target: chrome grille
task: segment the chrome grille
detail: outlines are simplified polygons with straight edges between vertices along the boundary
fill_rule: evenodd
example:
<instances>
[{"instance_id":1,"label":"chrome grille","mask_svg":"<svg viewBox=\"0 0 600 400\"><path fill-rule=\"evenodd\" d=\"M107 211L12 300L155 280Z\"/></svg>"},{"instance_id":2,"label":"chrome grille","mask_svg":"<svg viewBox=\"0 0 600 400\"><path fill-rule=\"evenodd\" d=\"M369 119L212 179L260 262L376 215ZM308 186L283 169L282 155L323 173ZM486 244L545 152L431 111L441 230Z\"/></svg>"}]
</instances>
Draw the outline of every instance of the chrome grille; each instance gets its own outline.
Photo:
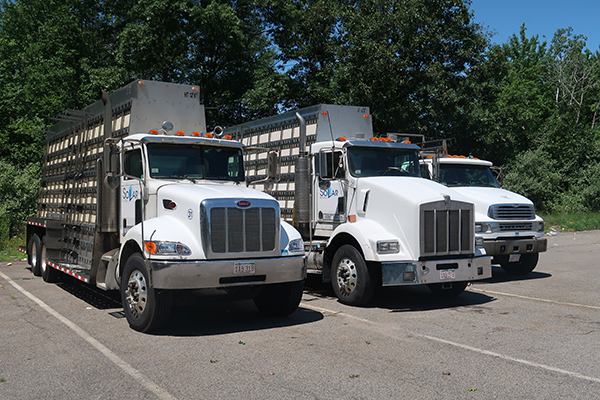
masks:
<instances>
[{"instance_id":1,"label":"chrome grille","mask_svg":"<svg viewBox=\"0 0 600 400\"><path fill-rule=\"evenodd\" d=\"M506 220L520 220L535 219L535 211L533 205L523 204L496 204L490 206L488 210L488 216L493 219Z\"/></svg>"},{"instance_id":2,"label":"chrome grille","mask_svg":"<svg viewBox=\"0 0 600 400\"><path fill-rule=\"evenodd\" d=\"M201 225L204 249L209 258L222 258L231 257L233 253L251 253L253 257L273 255L279 253L279 204L273 200L249 200L251 207L238 207L233 199L204 200L201 205Z\"/></svg>"},{"instance_id":3,"label":"chrome grille","mask_svg":"<svg viewBox=\"0 0 600 400\"><path fill-rule=\"evenodd\" d=\"M455 201L440 201L421 205L420 212L420 235L421 257L432 257L453 255L474 254L474 208L472 204Z\"/></svg>"}]
</instances>

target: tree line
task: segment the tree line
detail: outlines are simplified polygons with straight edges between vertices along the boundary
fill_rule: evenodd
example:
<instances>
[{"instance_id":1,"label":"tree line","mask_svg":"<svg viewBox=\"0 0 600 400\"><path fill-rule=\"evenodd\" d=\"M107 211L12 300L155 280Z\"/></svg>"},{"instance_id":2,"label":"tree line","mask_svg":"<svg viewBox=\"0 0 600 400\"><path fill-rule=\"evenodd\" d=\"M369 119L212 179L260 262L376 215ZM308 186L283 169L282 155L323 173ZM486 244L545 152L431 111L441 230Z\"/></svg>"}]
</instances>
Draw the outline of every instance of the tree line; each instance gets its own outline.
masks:
<instances>
[{"instance_id":1,"label":"tree line","mask_svg":"<svg viewBox=\"0 0 600 400\"><path fill-rule=\"evenodd\" d=\"M549 43L528 35L525 25L503 44L492 44L490 31L474 21L469 0L46 0L0 0L0 221L0 236L17 233L26 215L35 213L37 181L45 140L44 130L53 124L50 118L67 109L79 109L99 99L100 88L110 93L137 78L198 85L209 126L236 124L295 108L324 103L369 106L377 134L390 132L425 134L427 139L455 138L452 152L488 159L505 169L504 186L530 197L541 212L600 211L600 54L586 48L586 38L560 26Z\"/></svg>"}]
</instances>

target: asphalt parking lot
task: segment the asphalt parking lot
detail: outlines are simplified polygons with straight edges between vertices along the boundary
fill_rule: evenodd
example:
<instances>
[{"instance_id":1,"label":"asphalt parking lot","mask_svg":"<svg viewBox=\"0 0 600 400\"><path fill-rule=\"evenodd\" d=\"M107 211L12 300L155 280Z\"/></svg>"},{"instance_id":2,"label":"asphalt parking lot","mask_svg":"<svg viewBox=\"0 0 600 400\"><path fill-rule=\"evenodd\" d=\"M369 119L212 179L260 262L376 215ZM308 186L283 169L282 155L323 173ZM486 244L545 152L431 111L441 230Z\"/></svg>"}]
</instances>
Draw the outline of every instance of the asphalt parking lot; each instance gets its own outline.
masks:
<instances>
[{"instance_id":1,"label":"asphalt parking lot","mask_svg":"<svg viewBox=\"0 0 600 400\"><path fill-rule=\"evenodd\" d=\"M288 318L274 319L261 316L251 302L219 302L190 295L178 298L168 326L155 334L141 334L128 328L116 293L106 293L69 278L57 284L48 284L33 276L25 262L0 263L0 399L431 399L597 399L600 392L600 312L599 277L600 231L572 232L549 237L549 250L541 255L538 267L526 277L511 277L495 266L493 278L472 285L460 296L450 299L434 298L426 288L386 288L369 307L349 307L338 303L330 288L310 276L300 308Z\"/></svg>"}]
</instances>

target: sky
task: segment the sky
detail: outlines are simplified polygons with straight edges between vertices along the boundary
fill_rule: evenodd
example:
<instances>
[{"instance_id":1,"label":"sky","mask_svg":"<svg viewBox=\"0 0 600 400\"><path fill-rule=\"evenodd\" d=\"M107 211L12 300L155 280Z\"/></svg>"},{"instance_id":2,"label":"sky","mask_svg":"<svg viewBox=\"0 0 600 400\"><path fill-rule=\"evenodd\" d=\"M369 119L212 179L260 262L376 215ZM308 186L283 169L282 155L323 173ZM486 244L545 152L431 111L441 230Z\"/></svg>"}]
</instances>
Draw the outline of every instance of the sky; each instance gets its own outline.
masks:
<instances>
[{"instance_id":1,"label":"sky","mask_svg":"<svg viewBox=\"0 0 600 400\"><path fill-rule=\"evenodd\" d=\"M519 35L520 27L524 22L527 30L525 35L529 38L537 34L540 41L547 41L549 45L557 29L572 27L573 33L587 36L587 48L592 51L600 50L600 0L472 0L471 9L474 13L474 21L481 24L492 32L496 32L492 39L495 44L507 43L513 33Z\"/></svg>"}]
</instances>

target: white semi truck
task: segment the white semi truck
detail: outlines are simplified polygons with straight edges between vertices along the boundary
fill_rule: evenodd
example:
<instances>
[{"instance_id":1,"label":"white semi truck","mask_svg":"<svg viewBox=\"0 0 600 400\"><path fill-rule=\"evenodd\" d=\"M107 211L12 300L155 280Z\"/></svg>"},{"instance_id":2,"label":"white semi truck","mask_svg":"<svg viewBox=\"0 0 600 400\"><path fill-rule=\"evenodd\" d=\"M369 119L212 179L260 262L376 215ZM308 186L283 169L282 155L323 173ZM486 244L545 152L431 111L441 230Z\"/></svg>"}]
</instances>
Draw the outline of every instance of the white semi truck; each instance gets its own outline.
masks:
<instances>
[{"instance_id":1,"label":"white semi truck","mask_svg":"<svg viewBox=\"0 0 600 400\"><path fill-rule=\"evenodd\" d=\"M294 311L301 301L303 281L306 273L303 244L299 232L280 218L280 208L277 201L264 193L246 187L243 163L244 145L222 136L222 129L207 134L203 107L199 102L198 87L150 81L135 81L110 95L102 92L102 99L79 111L67 110L47 134L37 214L27 222L27 255L34 275L41 275L46 282L56 282L61 272L106 290L120 290L125 316L132 329L144 332L158 329L168 318L174 290L204 289L208 292L253 298L258 309L266 315L285 316Z\"/></svg>"},{"instance_id":2,"label":"white semi truck","mask_svg":"<svg viewBox=\"0 0 600 400\"><path fill-rule=\"evenodd\" d=\"M475 205L475 229L477 234L483 236L486 253L494 258L492 262L501 266L510 275L524 275L532 272L538 263L539 253L547 250L547 240L544 236L544 220L536 214L533 202L521 195L501 188L491 170L492 162L471 157L448 155L445 142L437 149L430 148L421 154L422 176L437 181L469 198Z\"/></svg>"},{"instance_id":3,"label":"white semi truck","mask_svg":"<svg viewBox=\"0 0 600 400\"><path fill-rule=\"evenodd\" d=\"M263 150L247 153L245 165L248 182L279 200L283 218L291 222L302 234L307 255L308 272L321 273L324 282L331 282L335 293L341 302L350 305L365 305L379 286L427 285L436 293L455 295L462 293L469 282L491 277L491 264L482 247L476 245L473 204L453 190L419 176L418 146L373 137L371 118L368 107L318 105L260 120L226 128L225 132L253 149Z\"/></svg>"}]
</instances>

